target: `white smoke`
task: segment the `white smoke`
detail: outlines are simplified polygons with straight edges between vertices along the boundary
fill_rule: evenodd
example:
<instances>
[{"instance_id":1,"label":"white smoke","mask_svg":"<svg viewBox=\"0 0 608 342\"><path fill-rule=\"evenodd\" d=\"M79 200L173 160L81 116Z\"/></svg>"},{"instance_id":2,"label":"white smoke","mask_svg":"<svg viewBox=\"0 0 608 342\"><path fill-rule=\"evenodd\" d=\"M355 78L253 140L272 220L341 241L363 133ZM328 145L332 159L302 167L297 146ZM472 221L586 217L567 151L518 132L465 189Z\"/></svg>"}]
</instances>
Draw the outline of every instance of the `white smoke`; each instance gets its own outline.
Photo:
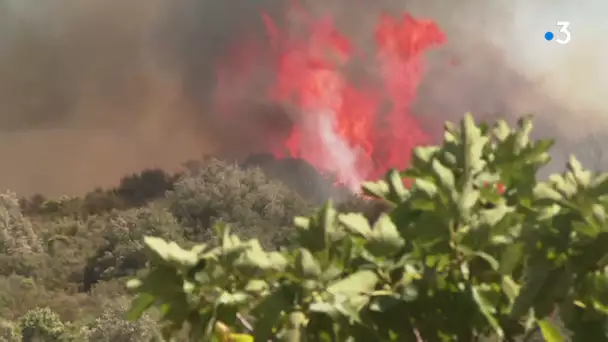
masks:
<instances>
[{"instance_id":1,"label":"white smoke","mask_svg":"<svg viewBox=\"0 0 608 342\"><path fill-rule=\"evenodd\" d=\"M320 141L323 145L325 154L323 162L327 169L343 177L339 180L352 191L357 192L360 188L360 186L364 179L365 170L358 170L359 159L361 153L359 148L351 146L336 130L337 127L334 112L326 109L312 116L315 122L313 123L317 128L316 132Z\"/></svg>"}]
</instances>

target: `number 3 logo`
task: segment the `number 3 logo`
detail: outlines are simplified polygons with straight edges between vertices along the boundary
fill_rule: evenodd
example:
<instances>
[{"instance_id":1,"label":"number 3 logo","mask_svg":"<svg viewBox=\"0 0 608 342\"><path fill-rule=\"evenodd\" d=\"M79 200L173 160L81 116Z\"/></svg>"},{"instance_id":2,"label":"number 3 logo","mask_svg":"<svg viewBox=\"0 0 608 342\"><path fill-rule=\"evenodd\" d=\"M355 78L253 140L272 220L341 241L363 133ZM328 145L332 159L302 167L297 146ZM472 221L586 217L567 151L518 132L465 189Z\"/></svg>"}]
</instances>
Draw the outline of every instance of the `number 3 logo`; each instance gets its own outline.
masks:
<instances>
[{"instance_id":1,"label":"number 3 logo","mask_svg":"<svg viewBox=\"0 0 608 342\"><path fill-rule=\"evenodd\" d=\"M557 26L561 27L560 28L559 32L565 35L563 39L556 39L556 42L560 44L564 45L569 43L571 39L571 33L569 29L570 23L571 22L559 21L561 22L557 22Z\"/></svg>"}]
</instances>

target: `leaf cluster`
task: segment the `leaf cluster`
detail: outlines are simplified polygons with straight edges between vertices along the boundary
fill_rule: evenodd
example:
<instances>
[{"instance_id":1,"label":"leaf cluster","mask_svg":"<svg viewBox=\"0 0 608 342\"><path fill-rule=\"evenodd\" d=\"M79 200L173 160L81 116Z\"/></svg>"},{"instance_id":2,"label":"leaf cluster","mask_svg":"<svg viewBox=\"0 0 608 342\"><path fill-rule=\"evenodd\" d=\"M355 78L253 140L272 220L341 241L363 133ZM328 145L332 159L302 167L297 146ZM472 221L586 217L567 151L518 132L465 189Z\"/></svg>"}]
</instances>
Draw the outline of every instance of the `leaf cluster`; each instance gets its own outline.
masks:
<instances>
[{"instance_id":1,"label":"leaf cluster","mask_svg":"<svg viewBox=\"0 0 608 342\"><path fill-rule=\"evenodd\" d=\"M144 238L151 264L148 273L130 281L129 287L138 294L130 311L131 318L136 318L154 305L160 308L167 338L187 324L192 341L243 339L262 341L475 341L491 335L506 341L525 339L540 332L546 341L564 341L566 337L554 318L559 317L574 339L582 341L606 341L606 315L608 311L608 250L604 248L608 239L607 209L608 175L585 170L573 156L563 173L551 176L546 182L537 180L537 172L550 161L551 140L530 140L532 121L528 118L521 119L514 128L501 121L493 126L475 123L469 114L458 124L446 124L443 145L417 148L414 152L411 167L403 171L391 170L383 180L363 184L364 194L384 203L389 210L371 223L362 213L341 213L329 202L313 216L295 218L296 245L280 251L266 251L256 239L243 241L224 226L217 227L218 246L202 244L186 249L157 237ZM412 185L408 189L404 184L404 178Z\"/></svg>"}]
</instances>

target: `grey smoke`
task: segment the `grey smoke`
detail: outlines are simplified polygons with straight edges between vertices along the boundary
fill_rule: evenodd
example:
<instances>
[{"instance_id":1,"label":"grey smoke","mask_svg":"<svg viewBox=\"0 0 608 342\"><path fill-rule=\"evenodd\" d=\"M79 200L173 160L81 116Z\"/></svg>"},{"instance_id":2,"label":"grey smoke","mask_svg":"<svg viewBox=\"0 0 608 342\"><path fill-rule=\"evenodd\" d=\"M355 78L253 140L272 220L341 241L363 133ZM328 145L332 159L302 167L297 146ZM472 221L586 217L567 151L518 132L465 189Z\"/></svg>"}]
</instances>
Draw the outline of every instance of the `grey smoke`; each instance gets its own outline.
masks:
<instances>
[{"instance_id":1,"label":"grey smoke","mask_svg":"<svg viewBox=\"0 0 608 342\"><path fill-rule=\"evenodd\" d=\"M250 103L260 98L256 93L241 97L243 108L257 108L236 122L224 121L211 114L210 96L215 84L214 72L217 61L226 58L233 44L249 34L260 40L266 39L259 14L262 9L278 19L282 28L289 29L288 18L281 18L286 2L275 0L226 1L222 0L95 0L84 2L57 0L38 2L23 0L0 0L0 154L3 158L0 167L0 188L11 188L22 194L36 192L51 194L81 193L93 187L115 184L122 175L147 167L177 168L185 160L218 150L237 150L252 146L268 130L287 131L295 118L261 103ZM418 15L436 19L447 33L448 45L429 54L429 67L414 109L431 131L438 130L443 119L457 120L465 111L472 111L482 118L491 119L536 113L540 135L557 136L561 144L556 155L557 160L571 150L586 151L589 144L601 145L605 139L603 92L608 84L607 70L602 62L608 55L603 39L608 31L608 26L599 16L607 6L596 0L588 0L583 7L564 0L525 2L521 0L506 2L494 0L482 2L465 0L450 4L437 0L384 1L352 0L305 0L314 13L332 13L343 30L365 47L376 15L383 11L398 13L407 9ZM571 21L573 37L571 44L565 46L544 42L543 31L555 29L554 21ZM236 92L241 81L237 74L229 81Z\"/></svg>"}]
</instances>

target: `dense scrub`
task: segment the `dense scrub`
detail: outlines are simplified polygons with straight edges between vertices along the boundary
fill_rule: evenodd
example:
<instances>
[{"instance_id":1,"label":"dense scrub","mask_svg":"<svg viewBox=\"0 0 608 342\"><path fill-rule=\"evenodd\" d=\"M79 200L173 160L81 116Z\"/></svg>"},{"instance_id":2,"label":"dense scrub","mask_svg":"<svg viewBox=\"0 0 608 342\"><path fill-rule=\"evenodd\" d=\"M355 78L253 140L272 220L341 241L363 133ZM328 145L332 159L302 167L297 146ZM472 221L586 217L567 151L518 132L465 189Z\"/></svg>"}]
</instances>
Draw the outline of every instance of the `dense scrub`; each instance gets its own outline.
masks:
<instances>
[{"instance_id":1,"label":"dense scrub","mask_svg":"<svg viewBox=\"0 0 608 342\"><path fill-rule=\"evenodd\" d=\"M244 167L210 158L196 163L188 163L185 172L171 176L160 170L149 170L125 177L115 189L97 189L84 196L47 199L40 195L19 199L15 193L7 192L0 195L0 341L34 341L36 337L46 341L147 341L156 334L154 319L147 316L136 322L125 321L124 314L130 300L125 288L125 280L135 275L146 263L143 240L144 236L157 236L186 245L207 241L213 236L208 229L217 222L229 222L242 237L259 237L269 249L289 241L289 226L293 216L309 213L319 204L307 194L301 195L278 180L289 172L281 165L274 168L273 178L266 177L264 172L253 164ZM271 162L263 166L270 172L273 167Z\"/></svg>"}]
</instances>

